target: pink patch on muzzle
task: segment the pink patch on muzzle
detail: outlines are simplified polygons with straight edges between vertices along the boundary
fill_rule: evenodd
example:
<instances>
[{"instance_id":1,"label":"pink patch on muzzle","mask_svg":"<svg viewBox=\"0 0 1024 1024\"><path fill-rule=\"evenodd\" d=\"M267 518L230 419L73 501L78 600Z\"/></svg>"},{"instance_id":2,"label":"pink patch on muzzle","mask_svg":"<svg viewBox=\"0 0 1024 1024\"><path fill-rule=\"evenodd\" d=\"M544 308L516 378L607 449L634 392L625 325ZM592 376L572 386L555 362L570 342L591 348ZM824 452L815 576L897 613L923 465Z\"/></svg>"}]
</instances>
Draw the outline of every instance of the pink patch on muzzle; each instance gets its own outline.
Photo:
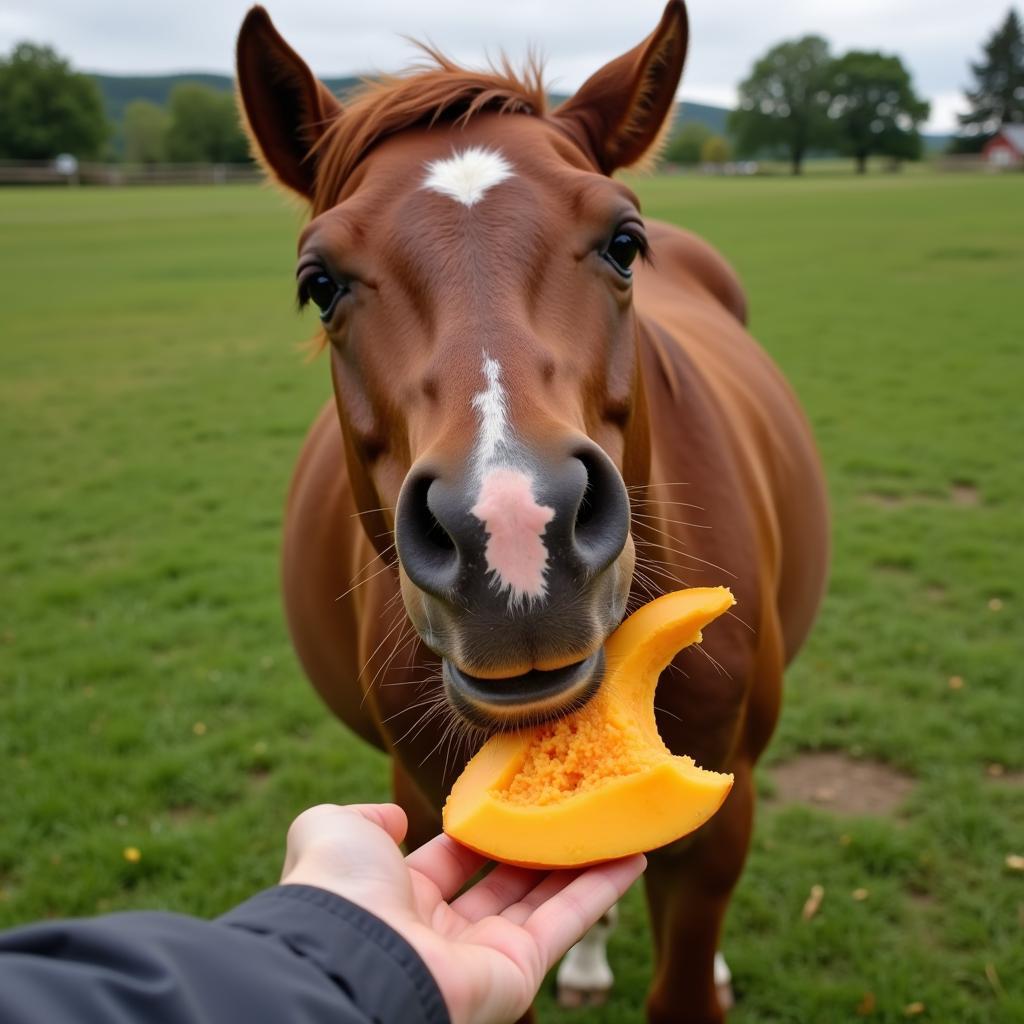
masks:
<instances>
[{"instance_id":1,"label":"pink patch on muzzle","mask_svg":"<svg viewBox=\"0 0 1024 1024\"><path fill-rule=\"evenodd\" d=\"M500 590L510 590L510 601L542 597L546 589L544 574L547 563L547 550L542 538L546 526L554 516L554 508L539 505L533 494L531 477L520 471L507 468L496 468L486 471L475 506L469 511L483 522L488 537L485 554L488 569L495 577Z\"/></svg>"}]
</instances>

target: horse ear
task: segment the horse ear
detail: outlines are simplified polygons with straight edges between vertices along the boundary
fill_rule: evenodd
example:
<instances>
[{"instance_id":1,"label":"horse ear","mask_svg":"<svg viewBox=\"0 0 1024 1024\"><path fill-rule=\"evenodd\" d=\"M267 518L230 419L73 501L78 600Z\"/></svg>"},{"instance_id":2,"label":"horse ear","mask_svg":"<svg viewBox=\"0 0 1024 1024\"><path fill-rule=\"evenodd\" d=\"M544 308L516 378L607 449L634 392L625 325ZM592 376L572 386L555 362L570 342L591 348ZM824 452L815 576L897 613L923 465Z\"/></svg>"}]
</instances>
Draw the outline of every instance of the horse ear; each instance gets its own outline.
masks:
<instances>
[{"instance_id":1,"label":"horse ear","mask_svg":"<svg viewBox=\"0 0 1024 1024\"><path fill-rule=\"evenodd\" d=\"M684 0L670 0L656 29L639 45L606 65L588 79L574 96L553 113L552 118L591 155L602 172L609 175L618 168L631 166L657 154L661 137L671 124L669 115L685 60L688 41L688 23Z\"/></svg>"},{"instance_id":2,"label":"horse ear","mask_svg":"<svg viewBox=\"0 0 1024 1024\"><path fill-rule=\"evenodd\" d=\"M307 199L312 198L315 181L315 160L311 155L312 149L333 119L341 113L341 105L278 33L265 9L255 5L248 12L240 29L236 52L239 96L250 137L260 163L286 186Z\"/></svg>"}]
</instances>

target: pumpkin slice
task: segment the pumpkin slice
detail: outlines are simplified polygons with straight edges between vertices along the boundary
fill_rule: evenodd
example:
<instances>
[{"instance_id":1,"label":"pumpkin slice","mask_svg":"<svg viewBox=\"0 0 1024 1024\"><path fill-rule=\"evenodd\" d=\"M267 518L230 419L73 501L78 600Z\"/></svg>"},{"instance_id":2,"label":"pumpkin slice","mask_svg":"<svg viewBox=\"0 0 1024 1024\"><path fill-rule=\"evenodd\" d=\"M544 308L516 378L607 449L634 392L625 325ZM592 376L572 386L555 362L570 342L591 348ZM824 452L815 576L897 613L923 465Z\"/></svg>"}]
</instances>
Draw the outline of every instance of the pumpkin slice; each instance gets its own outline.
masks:
<instances>
[{"instance_id":1,"label":"pumpkin slice","mask_svg":"<svg viewBox=\"0 0 1024 1024\"><path fill-rule=\"evenodd\" d=\"M599 692L582 711L528 730L497 735L486 742L455 783L443 810L443 830L456 840L494 860L536 868L579 867L656 848L684 836L708 820L723 803L732 786L732 775L703 770L689 757L672 755L658 734L653 703L659 676L680 649L701 640L701 629L736 603L727 588L693 588L665 595L637 610L605 642L607 673Z\"/></svg>"}]
</instances>

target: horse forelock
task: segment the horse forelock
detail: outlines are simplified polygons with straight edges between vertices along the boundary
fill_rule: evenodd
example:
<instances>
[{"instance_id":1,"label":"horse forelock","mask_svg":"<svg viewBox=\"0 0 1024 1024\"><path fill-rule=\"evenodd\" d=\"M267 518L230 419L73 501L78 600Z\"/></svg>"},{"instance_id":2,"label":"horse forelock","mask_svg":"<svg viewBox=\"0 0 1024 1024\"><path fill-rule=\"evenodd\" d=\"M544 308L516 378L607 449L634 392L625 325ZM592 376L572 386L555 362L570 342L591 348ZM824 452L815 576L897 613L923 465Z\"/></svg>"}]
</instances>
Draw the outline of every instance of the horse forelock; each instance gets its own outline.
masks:
<instances>
[{"instance_id":1,"label":"horse forelock","mask_svg":"<svg viewBox=\"0 0 1024 1024\"><path fill-rule=\"evenodd\" d=\"M335 205L353 170L375 145L387 137L407 129L445 123L459 126L483 111L543 117L547 108L542 63L536 55L529 56L522 71L516 71L504 55L487 71L463 68L429 45L418 44L427 56L426 62L394 75L364 81L360 89L346 100L340 113L327 127L309 156L316 161L316 180L312 212L315 217Z\"/></svg>"}]
</instances>

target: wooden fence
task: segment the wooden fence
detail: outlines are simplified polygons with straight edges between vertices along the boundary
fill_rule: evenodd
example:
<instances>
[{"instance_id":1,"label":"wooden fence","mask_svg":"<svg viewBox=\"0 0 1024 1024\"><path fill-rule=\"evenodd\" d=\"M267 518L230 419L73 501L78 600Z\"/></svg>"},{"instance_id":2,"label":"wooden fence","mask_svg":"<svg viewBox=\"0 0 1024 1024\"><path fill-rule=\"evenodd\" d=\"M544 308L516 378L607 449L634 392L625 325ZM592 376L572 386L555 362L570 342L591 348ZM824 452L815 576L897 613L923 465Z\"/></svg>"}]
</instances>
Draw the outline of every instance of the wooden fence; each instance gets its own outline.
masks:
<instances>
[{"instance_id":1,"label":"wooden fence","mask_svg":"<svg viewBox=\"0 0 1024 1024\"><path fill-rule=\"evenodd\" d=\"M53 161L0 161L0 185L37 184L121 186L133 185L218 184L257 182L263 179L262 171L254 164L163 164L141 165L82 162L71 174L62 172Z\"/></svg>"}]
</instances>

